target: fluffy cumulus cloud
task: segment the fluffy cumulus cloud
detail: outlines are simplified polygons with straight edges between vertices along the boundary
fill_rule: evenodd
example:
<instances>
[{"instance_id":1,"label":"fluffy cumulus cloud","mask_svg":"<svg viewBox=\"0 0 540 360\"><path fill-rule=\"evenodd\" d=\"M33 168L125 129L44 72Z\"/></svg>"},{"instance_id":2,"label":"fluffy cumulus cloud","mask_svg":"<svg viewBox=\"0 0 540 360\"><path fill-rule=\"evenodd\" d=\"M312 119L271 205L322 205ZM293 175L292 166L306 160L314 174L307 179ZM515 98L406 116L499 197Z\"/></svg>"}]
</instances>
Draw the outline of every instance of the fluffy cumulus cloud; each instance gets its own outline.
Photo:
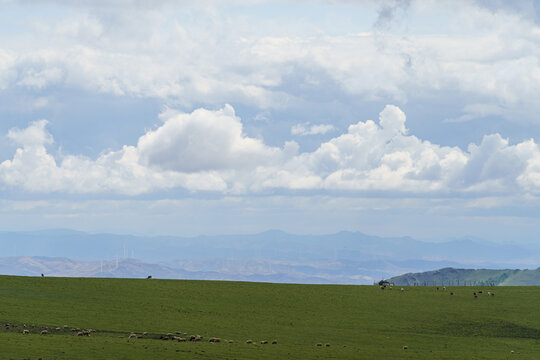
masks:
<instances>
[{"instance_id":1,"label":"fluffy cumulus cloud","mask_svg":"<svg viewBox=\"0 0 540 360\"><path fill-rule=\"evenodd\" d=\"M325 134L336 129L332 124L316 124L312 125L308 122L304 123L294 125L291 129L291 134L294 135L306 136L307 135L314 135Z\"/></svg>"},{"instance_id":2,"label":"fluffy cumulus cloud","mask_svg":"<svg viewBox=\"0 0 540 360\"><path fill-rule=\"evenodd\" d=\"M322 143L312 152L298 152L299 146L294 142L287 142L281 147L267 146L264 141L244 135L242 122L229 104L218 110L197 109L189 114L167 110L162 115L163 124L138 138L137 146L125 146L121 149L103 153L96 159L73 155L54 155L48 150L55 145L53 138L47 130L45 120L36 121L24 129L11 129L6 137L18 146L13 158L0 163L0 182L4 188L14 187L34 192L96 193L109 192L133 195L168 189L179 188L195 191L211 191L246 194L283 190L342 191L360 192L371 191L411 194L456 195L466 193L499 194L540 193L540 149L533 139L512 145L498 134L486 135L480 144L470 144L467 150L430 143L410 134L406 126L406 115L397 107L389 104L381 111L378 121L366 120L349 126L347 132Z\"/></svg>"}]
</instances>

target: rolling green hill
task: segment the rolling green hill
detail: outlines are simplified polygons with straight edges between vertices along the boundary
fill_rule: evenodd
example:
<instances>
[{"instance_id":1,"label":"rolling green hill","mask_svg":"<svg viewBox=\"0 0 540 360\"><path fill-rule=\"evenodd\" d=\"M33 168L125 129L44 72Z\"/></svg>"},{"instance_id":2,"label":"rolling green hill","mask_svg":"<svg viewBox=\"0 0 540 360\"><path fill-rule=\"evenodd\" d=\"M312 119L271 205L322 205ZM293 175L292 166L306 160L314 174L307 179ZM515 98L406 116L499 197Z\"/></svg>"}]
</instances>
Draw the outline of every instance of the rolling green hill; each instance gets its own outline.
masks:
<instances>
[{"instance_id":1,"label":"rolling green hill","mask_svg":"<svg viewBox=\"0 0 540 360\"><path fill-rule=\"evenodd\" d=\"M428 287L407 287L381 290L378 286L307 285L203 281L76 278L47 278L0 276L0 358L9 359L322 359L507 359L513 352L521 359L537 359L540 352L540 287L508 287L486 288L480 298L474 299L471 287L453 287L444 292ZM202 342L182 342L158 339L163 335L177 332L182 336L199 334L204 337ZM90 337L78 336L71 329L96 329ZM207 342L210 337L220 337L222 342L216 344ZM264 340L277 340L278 344L260 344ZM138 339L127 338L131 332L138 334ZM23 336L24 324L31 334ZM497 292L495 297L487 295L488 290ZM47 326L48 335L39 335ZM255 344L245 344L249 338Z\"/></svg>"},{"instance_id":2,"label":"rolling green hill","mask_svg":"<svg viewBox=\"0 0 540 360\"><path fill-rule=\"evenodd\" d=\"M402 286L423 285L452 285L456 286L463 285L469 285L484 286L488 285L495 286L523 286L540 285L540 268L533 270L516 270L508 269L500 270L478 269L466 269L444 268L443 269L418 273L409 273L388 279L388 281L396 285Z\"/></svg>"}]
</instances>

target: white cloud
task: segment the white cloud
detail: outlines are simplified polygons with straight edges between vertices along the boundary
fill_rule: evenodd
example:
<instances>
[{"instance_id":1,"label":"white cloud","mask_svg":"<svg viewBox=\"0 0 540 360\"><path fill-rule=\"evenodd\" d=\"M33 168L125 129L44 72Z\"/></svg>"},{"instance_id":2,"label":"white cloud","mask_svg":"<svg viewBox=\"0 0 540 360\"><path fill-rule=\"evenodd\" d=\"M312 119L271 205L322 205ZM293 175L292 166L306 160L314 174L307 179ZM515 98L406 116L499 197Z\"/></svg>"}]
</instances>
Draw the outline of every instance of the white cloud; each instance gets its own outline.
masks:
<instances>
[{"instance_id":1,"label":"white cloud","mask_svg":"<svg viewBox=\"0 0 540 360\"><path fill-rule=\"evenodd\" d=\"M291 134L294 135L306 136L307 135L314 135L325 134L332 131L336 130L334 126L330 124L318 124L312 125L308 122L303 123L294 125L291 129Z\"/></svg>"},{"instance_id":2,"label":"white cloud","mask_svg":"<svg viewBox=\"0 0 540 360\"><path fill-rule=\"evenodd\" d=\"M528 109L527 113L537 113L540 107L534 99L540 98L540 31L538 24L514 11L492 11L468 2L461 2L454 9L447 3L441 8L431 2L412 2L406 9L411 20L421 23L441 18L449 22L443 35L432 30L405 34L391 32L335 33L323 27L318 35L307 35L298 29L287 37L275 30L276 26L247 17L230 18L216 10L217 3L210 2L204 6L176 7L172 3L153 9L128 5L129 11L122 7L130 4L70 7L64 20L40 18L39 23L24 29L34 29L32 33L6 35L0 54L0 88L20 87L43 90L58 85L111 94L156 98L188 108L195 104L243 103L263 109L287 107L297 103L299 97L316 102L321 83L330 78L343 94L364 100L381 100L399 102L430 96L434 90L471 95L473 102L456 121L463 121L488 114L495 114L510 117L521 109ZM286 81L292 74L311 74L294 80L295 85L305 91L299 94ZM481 103L493 106L482 110L473 106ZM395 8L385 17L391 20L398 5L391 3ZM257 22L257 31L246 31L255 27L253 22ZM10 38L18 44L10 46ZM379 15L385 15L383 6Z\"/></svg>"},{"instance_id":3,"label":"white cloud","mask_svg":"<svg viewBox=\"0 0 540 360\"><path fill-rule=\"evenodd\" d=\"M247 137L243 134L241 122L230 105L226 105L223 109L216 111L201 109L196 110L190 114L181 114L165 119L165 123L154 131L150 131L139 139L137 147L140 158L143 163L152 167L188 173L212 170L221 170L251 168L268 165L276 160L280 153L279 149L266 146L261 140Z\"/></svg>"},{"instance_id":4,"label":"white cloud","mask_svg":"<svg viewBox=\"0 0 540 360\"><path fill-rule=\"evenodd\" d=\"M420 139L408 133L405 114L396 106L385 106L377 122L370 120L351 125L347 132L323 143L313 152L298 153L298 144L289 141L281 148L268 146L261 140L243 135L242 124L230 105L219 110L198 109L189 114L167 111L162 115L163 124L139 138L136 146L125 146L119 150L104 153L94 160L76 155L62 156L58 161L47 151L46 146L53 144L53 138L46 130L46 120L37 121L25 129L11 129L7 137L19 145L12 159L0 163L0 184L34 192L92 193L109 192L133 195L167 189L181 188L193 191L212 191L246 194L280 190L352 191L375 191L408 194L454 195L466 193L513 194L540 193L540 150L533 139L512 145L498 134L486 135L480 144L470 144L466 152L456 147L441 146Z\"/></svg>"}]
</instances>

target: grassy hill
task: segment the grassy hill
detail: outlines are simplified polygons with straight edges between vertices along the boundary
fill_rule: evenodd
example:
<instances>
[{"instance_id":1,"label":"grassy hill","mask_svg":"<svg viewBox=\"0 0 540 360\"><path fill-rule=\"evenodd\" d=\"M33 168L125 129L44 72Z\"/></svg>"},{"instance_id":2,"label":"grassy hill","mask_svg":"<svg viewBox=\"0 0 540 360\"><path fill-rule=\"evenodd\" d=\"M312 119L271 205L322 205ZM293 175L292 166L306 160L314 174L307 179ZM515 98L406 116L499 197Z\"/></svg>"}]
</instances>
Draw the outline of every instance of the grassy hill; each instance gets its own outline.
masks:
<instances>
[{"instance_id":1,"label":"grassy hill","mask_svg":"<svg viewBox=\"0 0 540 360\"><path fill-rule=\"evenodd\" d=\"M513 350L522 359L537 359L540 352L540 287L509 287L485 288L480 298L474 299L471 287L450 287L446 293L430 287L406 287L403 292L396 288L383 290L375 286L310 285L248 283L203 281L17 277L0 276L0 346L2 359L35 359L307 359L507 359ZM159 340L160 335L178 332L189 334L201 334L205 339L201 342L183 342ZM71 328L96 329L90 337L77 337ZM130 332L149 333L138 339L128 339ZM211 337L219 337L223 341L215 345L206 341ZM276 345L261 345L260 340L279 341ZM24 323L32 334L22 335ZM49 328L47 335L38 335L45 327ZM487 290L496 291L496 296L487 296ZM248 339L254 340L255 344L245 344ZM235 342L224 343L224 338ZM318 347L317 343L331 345Z\"/></svg>"},{"instance_id":2,"label":"grassy hill","mask_svg":"<svg viewBox=\"0 0 540 360\"><path fill-rule=\"evenodd\" d=\"M508 269L502 270L476 269L466 269L444 268L443 269L418 273L409 273L391 278L387 280L399 286L420 285L471 285L522 286L540 285L540 268L533 270L516 270Z\"/></svg>"}]
</instances>

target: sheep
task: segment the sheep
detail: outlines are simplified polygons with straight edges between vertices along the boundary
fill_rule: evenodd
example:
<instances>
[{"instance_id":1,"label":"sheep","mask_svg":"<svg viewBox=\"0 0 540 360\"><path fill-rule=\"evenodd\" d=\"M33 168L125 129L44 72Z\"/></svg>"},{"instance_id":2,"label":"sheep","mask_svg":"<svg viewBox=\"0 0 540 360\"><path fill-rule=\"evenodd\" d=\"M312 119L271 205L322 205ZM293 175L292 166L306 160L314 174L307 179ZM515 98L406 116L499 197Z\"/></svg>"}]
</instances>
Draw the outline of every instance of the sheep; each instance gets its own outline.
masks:
<instances>
[{"instance_id":1,"label":"sheep","mask_svg":"<svg viewBox=\"0 0 540 360\"><path fill-rule=\"evenodd\" d=\"M495 295L492 291L491 296L495 296Z\"/></svg>"},{"instance_id":2,"label":"sheep","mask_svg":"<svg viewBox=\"0 0 540 360\"><path fill-rule=\"evenodd\" d=\"M402 292L406 291L405 290L403 287L399 290Z\"/></svg>"},{"instance_id":3,"label":"sheep","mask_svg":"<svg viewBox=\"0 0 540 360\"><path fill-rule=\"evenodd\" d=\"M217 343L221 342L221 339L219 338L210 338L208 341L208 342L213 343Z\"/></svg>"},{"instance_id":4,"label":"sheep","mask_svg":"<svg viewBox=\"0 0 540 360\"><path fill-rule=\"evenodd\" d=\"M439 291L439 287L436 287L436 291Z\"/></svg>"},{"instance_id":5,"label":"sheep","mask_svg":"<svg viewBox=\"0 0 540 360\"><path fill-rule=\"evenodd\" d=\"M70 327L68 325L64 325L63 327L64 329L68 329Z\"/></svg>"},{"instance_id":6,"label":"sheep","mask_svg":"<svg viewBox=\"0 0 540 360\"><path fill-rule=\"evenodd\" d=\"M479 297L476 295L474 295L474 298L477 299Z\"/></svg>"},{"instance_id":7,"label":"sheep","mask_svg":"<svg viewBox=\"0 0 540 360\"><path fill-rule=\"evenodd\" d=\"M186 342L186 339L181 337L177 337L177 341L180 342Z\"/></svg>"},{"instance_id":8,"label":"sheep","mask_svg":"<svg viewBox=\"0 0 540 360\"><path fill-rule=\"evenodd\" d=\"M273 344L277 344L278 343L277 340L274 340L270 343Z\"/></svg>"},{"instance_id":9,"label":"sheep","mask_svg":"<svg viewBox=\"0 0 540 360\"><path fill-rule=\"evenodd\" d=\"M234 341L232 340L228 340L228 343L234 343Z\"/></svg>"},{"instance_id":10,"label":"sheep","mask_svg":"<svg viewBox=\"0 0 540 360\"><path fill-rule=\"evenodd\" d=\"M454 292L450 292L450 295L454 295Z\"/></svg>"},{"instance_id":11,"label":"sheep","mask_svg":"<svg viewBox=\"0 0 540 360\"><path fill-rule=\"evenodd\" d=\"M175 335L181 335L182 333L178 331L174 332L177 334Z\"/></svg>"},{"instance_id":12,"label":"sheep","mask_svg":"<svg viewBox=\"0 0 540 360\"><path fill-rule=\"evenodd\" d=\"M55 329L56 331L60 331L62 329L60 327L56 327Z\"/></svg>"},{"instance_id":13,"label":"sheep","mask_svg":"<svg viewBox=\"0 0 540 360\"><path fill-rule=\"evenodd\" d=\"M263 344L268 344L268 341L264 340L259 343Z\"/></svg>"},{"instance_id":14,"label":"sheep","mask_svg":"<svg viewBox=\"0 0 540 360\"><path fill-rule=\"evenodd\" d=\"M78 336L83 336L83 333L82 332L78 332L77 335ZM130 337L131 339L131 334Z\"/></svg>"},{"instance_id":15,"label":"sheep","mask_svg":"<svg viewBox=\"0 0 540 360\"><path fill-rule=\"evenodd\" d=\"M135 338L136 340L137 336L135 333L129 333L131 334L127 337L130 339Z\"/></svg>"},{"instance_id":16,"label":"sheep","mask_svg":"<svg viewBox=\"0 0 540 360\"><path fill-rule=\"evenodd\" d=\"M316 346L320 346L318 347L322 346L322 343L317 343Z\"/></svg>"},{"instance_id":17,"label":"sheep","mask_svg":"<svg viewBox=\"0 0 540 360\"><path fill-rule=\"evenodd\" d=\"M328 343L325 344L326 347L330 347L331 345Z\"/></svg>"},{"instance_id":18,"label":"sheep","mask_svg":"<svg viewBox=\"0 0 540 360\"><path fill-rule=\"evenodd\" d=\"M391 290L393 289L391 285L388 289Z\"/></svg>"},{"instance_id":19,"label":"sheep","mask_svg":"<svg viewBox=\"0 0 540 360\"><path fill-rule=\"evenodd\" d=\"M406 344L404 347L403 345L403 350L408 350L408 346Z\"/></svg>"},{"instance_id":20,"label":"sheep","mask_svg":"<svg viewBox=\"0 0 540 360\"><path fill-rule=\"evenodd\" d=\"M196 341L200 341L202 340L202 336L198 335L191 335L189 340L191 341L198 342Z\"/></svg>"},{"instance_id":21,"label":"sheep","mask_svg":"<svg viewBox=\"0 0 540 360\"><path fill-rule=\"evenodd\" d=\"M385 290L385 286L381 286L380 288L381 290Z\"/></svg>"},{"instance_id":22,"label":"sheep","mask_svg":"<svg viewBox=\"0 0 540 360\"><path fill-rule=\"evenodd\" d=\"M47 330L42 330L41 333L41 335L45 335L49 333L48 332Z\"/></svg>"},{"instance_id":23,"label":"sheep","mask_svg":"<svg viewBox=\"0 0 540 360\"><path fill-rule=\"evenodd\" d=\"M447 290L446 287L443 287L443 291L446 291Z\"/></svg>"},{"instance_id":24,"label":"sheep","mask_svg":"<svg viewBox=\"0 0 540 360\"><path fill-rule=\"evenodd\" d=\"M483 294L483 291L481 290L478 291L479 294Z\"/></svg>"},{"instance_id":25,"label":"sheep","mask_svg":"<svg viewBox=\"0 0 540 360\"><path fill-rule=\"evenodd\" d=\"M24 329L22 333L23 334L29 334L30 333L29 330L25 329Z\"/></svg>"},{"instance_id":26,"label":"sheep","mask_svg":"<svg viewBox=\"0 0 540 360\"><path fill-rule=\"evenodd\" d=\"M487 295L490 296L491 294L490 290L489 292L488 290Z\"/></svg>"},{"instance_id":27,"label":"sheep","mask_svg":"<svg viewBox=\"0 0 540 360\"><path fill-rule=\"evenodd\" d=\"M251 344L254 342L251 340L246 340L246 344Z\"/></svg>"},{"instance_id":28,"label":"sheep","mask_svg":"<svg viewBox=\"0 0 540 360\"><path fill-rule=\"evenodd\" d=\"M149 334L147 332L142 332L144 333L141 335L146 336Z\"/></svg>"}]
</instances>

